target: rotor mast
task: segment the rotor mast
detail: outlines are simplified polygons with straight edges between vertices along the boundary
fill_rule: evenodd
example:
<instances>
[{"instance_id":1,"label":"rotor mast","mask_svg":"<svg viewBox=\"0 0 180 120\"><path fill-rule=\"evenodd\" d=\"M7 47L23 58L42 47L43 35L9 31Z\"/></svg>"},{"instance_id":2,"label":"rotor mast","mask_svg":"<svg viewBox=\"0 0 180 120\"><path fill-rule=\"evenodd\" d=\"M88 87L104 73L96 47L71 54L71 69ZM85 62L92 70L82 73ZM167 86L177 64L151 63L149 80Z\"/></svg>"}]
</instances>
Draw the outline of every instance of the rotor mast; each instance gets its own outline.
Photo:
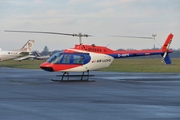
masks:
<instances>
[{"instance_id":1,"label":"rotor mast","mask_svg":"<svg viewBox=\"0 0 180 120\"><path fill-rule=\"evenodd\" d=\"M73 38L75 36L79 37L79 44L82 45L82 39L80 38L84 37L88 37L90 35L80 33L78 34L72 34Z\"/></svg>"}]
</instances>

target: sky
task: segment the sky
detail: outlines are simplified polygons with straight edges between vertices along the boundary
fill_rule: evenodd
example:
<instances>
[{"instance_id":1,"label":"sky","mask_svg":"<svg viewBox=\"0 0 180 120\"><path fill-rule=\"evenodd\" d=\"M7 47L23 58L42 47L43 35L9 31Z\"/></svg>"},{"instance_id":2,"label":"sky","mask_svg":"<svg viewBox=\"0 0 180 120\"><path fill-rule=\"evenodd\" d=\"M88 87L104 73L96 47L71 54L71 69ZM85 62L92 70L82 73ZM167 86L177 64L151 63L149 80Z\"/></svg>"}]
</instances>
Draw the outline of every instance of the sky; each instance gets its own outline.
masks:
<instances>
[{"instance_id":1,"label":"sky","mask_svg":"<svg viewBox=\"0 0 180 120\"><path fill-rule=\"evenodd\" d=\"M180 0L0 0L0 48L3 50L10 50L19 49L30 39L35 40L34 48L32 49L42 51L46 45L50 50L60 50L68 48L73 48L75 44L79 44L79 38L77 37L57 35L42 34L22 33L16 33L4 32L4 30L17 30L38 31L68 33L73 33L77 34L80 33L84 34L97 35L96 37L92 37L82 38L83 44L92 44L109 47L111 49L115 50L120 48L125 49L151 49L154 45L159 48L161 47L169 33L173 33L174 37L170 47L173 49L180 49ZM151 38L152 34L156 34L155 40L143 39L138 39L114 37L108 37L108 35L137 36L147 36ZM104 36L97 36L99 35L106 35Z\"/></svg>"}]
</instances>

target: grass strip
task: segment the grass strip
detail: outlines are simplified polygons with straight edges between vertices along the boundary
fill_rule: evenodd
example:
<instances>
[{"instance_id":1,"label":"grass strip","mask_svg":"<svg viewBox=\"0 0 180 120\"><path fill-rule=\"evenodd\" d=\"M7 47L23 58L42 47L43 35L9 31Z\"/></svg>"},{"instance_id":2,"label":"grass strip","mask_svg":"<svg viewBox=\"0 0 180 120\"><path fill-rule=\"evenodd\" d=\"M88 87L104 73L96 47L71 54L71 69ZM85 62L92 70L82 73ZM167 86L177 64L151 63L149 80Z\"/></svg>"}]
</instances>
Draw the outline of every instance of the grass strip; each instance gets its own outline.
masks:
<instances>
[{"instance_id":1,"label":"grass strip","mask_svg":"<svg viewBox=\"0 0 180 120\"><path fill-rule=\"evenodd\" d=\"M111 65L107 68L102 69L99 71L106 71L123 72L144 72L157 73L155 72L162 73L180 73L180 58L173 58L172 61L173 63L169 65L165 65L167 64L161 62L161 59L145 59L136 59L138 58L132 59L132 58L130 59L126 58L124 59L117 59L113 61ZM9 60L11 61L1 61L0 63L0 67L6 67L17 68L34 69L40 69L39 66L42 63L46 61L42 60L36 60L30 61L25 60L20 62L13 60Z\"/></svg>"}]
</instances>

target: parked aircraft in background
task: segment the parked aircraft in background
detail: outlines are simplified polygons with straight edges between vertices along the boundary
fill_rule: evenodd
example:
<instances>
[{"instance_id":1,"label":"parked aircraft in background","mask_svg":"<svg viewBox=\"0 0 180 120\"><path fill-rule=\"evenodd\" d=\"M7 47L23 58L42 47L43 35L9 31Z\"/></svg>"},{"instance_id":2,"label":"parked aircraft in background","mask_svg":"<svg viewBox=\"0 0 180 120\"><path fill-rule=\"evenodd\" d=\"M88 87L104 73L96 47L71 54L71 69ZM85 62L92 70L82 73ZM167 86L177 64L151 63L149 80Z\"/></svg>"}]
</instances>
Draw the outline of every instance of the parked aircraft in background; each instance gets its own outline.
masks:
<instances>
[{"instance_id":1,"label":"parked aircraft in background","mask_svg":"<svg viewBox=\"0 0 180 120\"><path fill-rule=\"evenodd\" d=\"M49 55L39 55L41 54L37 51L33 51L35 52L32 52L28 55L14 59L14 60L18 60L20 62L23 60L35 60L33 59L40 60L45 60L49 58L51 56Z\"/></svg>"},{"instance_id":2,"label":"parked aircraft in background","mask_svg":"<svg viewBox=\"0 0 180 120\"><path fill-rule=\"evenodd\" d=\"M34 52L35 56L35 59L42 60L47 59L51 56L49 55L39 55L41 54L37 51Z\"/></svg>"},{"instance_id":3,"label":"parked aircraft in background","mask_svg":"<svg viewBox=\"0 0 180 120\"><path fill-rule=\"evenodd\" d=\"M9 60L14 59L25 56L29 55L29 54L32 50L34 42L34 40L29 40L20 50L16 50L4 51L0 50L0 61Z\"/></svg>"},{"instance_id":4,"label":"parked aircraft in background","mask_svg":"<svg viewBox=\"0 0 180 120\"><path fill-rule=\"evenodd\" d=\"M30 54L25 56L14 59L14 60L18 60L20 62L23 60L34 60L34 59L36 56L34 54L30 53Z\"/></svg>"}]
</instances>

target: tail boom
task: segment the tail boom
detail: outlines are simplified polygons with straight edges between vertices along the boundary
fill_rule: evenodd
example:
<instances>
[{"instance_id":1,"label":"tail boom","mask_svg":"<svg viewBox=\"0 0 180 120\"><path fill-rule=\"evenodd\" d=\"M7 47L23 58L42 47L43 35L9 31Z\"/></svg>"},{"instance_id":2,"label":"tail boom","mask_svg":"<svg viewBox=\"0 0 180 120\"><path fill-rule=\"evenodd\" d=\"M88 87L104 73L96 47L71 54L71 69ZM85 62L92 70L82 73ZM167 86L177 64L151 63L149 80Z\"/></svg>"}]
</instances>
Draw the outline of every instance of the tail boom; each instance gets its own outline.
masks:
<instances>
[{"instance_id":1,"label":"tail boom","mask_svg":"<svg viewBox=\"0 0 180 120\"><path fill-rule=\"evenodd\" d=\"M155 50L125 50L115 51L111 54L108 54L111 56L115 58L115 59L118 58L134 57L143 56L158 55L162 55L163 59L161 60L167 64L171 64L172 63L170 58L169 53L173 52L171 51L173 50L169 50L170 45L173 37L173 35L174 34L170 33L164 43L161 49Z\"/></svg>"}]
</instances>

